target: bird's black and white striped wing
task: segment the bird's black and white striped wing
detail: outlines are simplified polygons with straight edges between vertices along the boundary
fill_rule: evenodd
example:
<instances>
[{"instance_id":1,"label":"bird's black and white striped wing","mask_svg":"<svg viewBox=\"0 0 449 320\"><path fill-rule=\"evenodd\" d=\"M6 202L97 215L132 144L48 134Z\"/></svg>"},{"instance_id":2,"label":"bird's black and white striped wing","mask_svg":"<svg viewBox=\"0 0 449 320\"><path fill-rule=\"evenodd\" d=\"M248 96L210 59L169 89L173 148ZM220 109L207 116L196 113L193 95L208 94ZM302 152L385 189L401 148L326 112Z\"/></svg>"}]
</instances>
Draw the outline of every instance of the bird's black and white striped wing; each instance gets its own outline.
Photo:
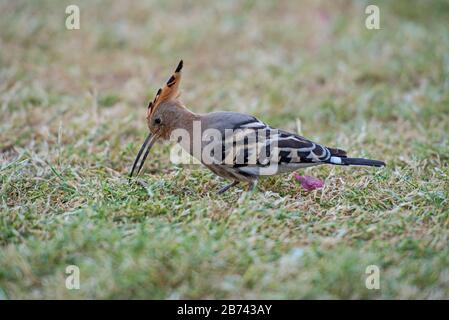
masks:
<instances>
[{"instance_id":1,"label":"bird's black and white striped wing","mask_svg":"<svg viewBox=\"0 0 449 320\"><path fill-rule=\"evenodd\" d=\"M296 168L316 165L327 161L332 157L331 152L328 148L308 140L298 135L281 130L273 128L255 118L251 121L246 121L238 124L233 128L232 139L228 136L223 143L224 148L223 151L223 164L240 170L249 174L260 175L262 167L266 169L267 174L292 170ZM229 148L232 142L233 148Z\"/></svg>"}]
</instances>

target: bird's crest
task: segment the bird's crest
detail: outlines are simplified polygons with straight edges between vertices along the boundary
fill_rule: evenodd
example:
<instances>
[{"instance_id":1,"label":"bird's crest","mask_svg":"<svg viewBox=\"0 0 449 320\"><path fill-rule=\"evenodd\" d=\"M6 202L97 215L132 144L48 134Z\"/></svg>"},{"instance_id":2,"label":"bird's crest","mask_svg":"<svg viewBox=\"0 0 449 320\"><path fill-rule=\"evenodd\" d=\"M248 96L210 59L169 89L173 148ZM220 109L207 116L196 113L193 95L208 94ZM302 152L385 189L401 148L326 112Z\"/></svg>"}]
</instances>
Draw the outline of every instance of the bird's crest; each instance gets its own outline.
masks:
<instances>
[{"instance_id":1,"label":"bird's crest","mask_svg":"<svg viewBox=\"0 0 449 320\"><path fill-rule=\"evenodd\" d=\"M148 106L148 113L150 117L160 105L163 102L169 100L178 98L180 94L179 94L178 90L181 79L181 72L183 65L183 61L181 60L178 65L175 71L168 80L164 87L159 89L153 101L150 102Z\"/></svg>"}]
</instances>

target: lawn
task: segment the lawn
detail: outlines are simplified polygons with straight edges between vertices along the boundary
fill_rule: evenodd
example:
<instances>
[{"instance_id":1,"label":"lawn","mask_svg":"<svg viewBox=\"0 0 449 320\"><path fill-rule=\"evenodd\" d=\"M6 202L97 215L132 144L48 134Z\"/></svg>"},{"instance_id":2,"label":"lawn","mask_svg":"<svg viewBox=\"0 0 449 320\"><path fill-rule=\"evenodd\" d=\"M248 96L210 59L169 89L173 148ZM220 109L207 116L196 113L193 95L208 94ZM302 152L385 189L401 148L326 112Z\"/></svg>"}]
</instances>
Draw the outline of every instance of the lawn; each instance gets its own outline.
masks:
<instances>
[{"instance_id":1,"label":"lawn","mask_svg":"<svg viewBox=\"0 0 449 320\"><path fill-rule=\"evenodd\" d=\"M449 299L449 35L449 1L222 1L213 3L206 1L0 1L0 38L0 299L44 298L93 299L141 298L174 299L244 298L265 299L331 298L366 299ZM288 174L262 179L255 193L248 196L238 187L220 196L215 192L227 182L198 165L176 165L169 162L170 143L160 143L153 148L139 183L129 183L127 177L136 154L148 131L145 120L146 108L160 86L164 84L180 59L184 59L182 99L195 112L226 110L250 113L273 126L297 132L320 143L346 149L351 156L385 160L387 168L369 168L324 166L297 171L326 181L324 189L307 192ZM365 6L376 3L380 9L380 30L368 30L365 26ZM80 9L80 30L65 29L65 7L76 3ZM80 269L80 290L66 289L66 266L75 265ZM368 265L378 266L380 289L368 289L365 284Z\"/></svg>"}]
</instances>

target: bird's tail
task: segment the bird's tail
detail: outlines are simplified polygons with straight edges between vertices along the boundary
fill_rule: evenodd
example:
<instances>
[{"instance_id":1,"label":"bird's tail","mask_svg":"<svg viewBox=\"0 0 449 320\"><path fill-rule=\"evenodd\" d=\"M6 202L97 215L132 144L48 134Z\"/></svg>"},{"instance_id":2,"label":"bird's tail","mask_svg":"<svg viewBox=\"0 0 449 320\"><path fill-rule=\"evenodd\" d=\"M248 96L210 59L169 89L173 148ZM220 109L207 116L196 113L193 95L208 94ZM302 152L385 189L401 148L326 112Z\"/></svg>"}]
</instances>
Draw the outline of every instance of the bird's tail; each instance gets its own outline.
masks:
<instances>
[{"instance_id":1,"label":"bird's tail","mask_svg":"<svg viewBox=\"0 0 449 320\"><path fill-rule=\"evenodd\" d=\"M329 163L337 165L350 165L367 166L382 167L387 165L382 161L360 158L348 158L346 152L346 151L340 149L334 148L328 148L331 154L331 156L327 163Z\"/></svg>"},{"instance_id":2,"label":"bird's tail","mask_svg":"<svg viewBox=\"0 0 449 320\"><path fill-rule=\"evenodd\" d=\"M385 162L377 160L366 159L362 158L352 158L335 156L331 156L330 160L329 158L329 163L337 165L351 165L366 166L381 167L386 166Z\"/></svg>"}]
</instances>

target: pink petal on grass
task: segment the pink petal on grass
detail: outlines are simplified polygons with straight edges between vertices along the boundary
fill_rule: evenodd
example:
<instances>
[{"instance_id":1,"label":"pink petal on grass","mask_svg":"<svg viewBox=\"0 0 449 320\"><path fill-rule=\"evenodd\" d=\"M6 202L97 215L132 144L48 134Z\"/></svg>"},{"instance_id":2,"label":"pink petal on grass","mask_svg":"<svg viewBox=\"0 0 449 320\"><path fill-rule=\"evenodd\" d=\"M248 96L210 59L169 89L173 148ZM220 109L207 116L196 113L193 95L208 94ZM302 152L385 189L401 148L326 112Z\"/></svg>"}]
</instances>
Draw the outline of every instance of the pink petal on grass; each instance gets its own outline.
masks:
<instances>
[{"instance_id":1,"label":"pink petal on grass","mask_svg":"<svg viewBox=\"0 0 449 320\"><path fill-rule=\"evenodd\" d=\"M295 179L301 183L301 185L305 190L310 191L321 188L324 186L324 182L314 177L308 176L302 176L296 173L294 175Z\"/></svg>"}]
</instances>

